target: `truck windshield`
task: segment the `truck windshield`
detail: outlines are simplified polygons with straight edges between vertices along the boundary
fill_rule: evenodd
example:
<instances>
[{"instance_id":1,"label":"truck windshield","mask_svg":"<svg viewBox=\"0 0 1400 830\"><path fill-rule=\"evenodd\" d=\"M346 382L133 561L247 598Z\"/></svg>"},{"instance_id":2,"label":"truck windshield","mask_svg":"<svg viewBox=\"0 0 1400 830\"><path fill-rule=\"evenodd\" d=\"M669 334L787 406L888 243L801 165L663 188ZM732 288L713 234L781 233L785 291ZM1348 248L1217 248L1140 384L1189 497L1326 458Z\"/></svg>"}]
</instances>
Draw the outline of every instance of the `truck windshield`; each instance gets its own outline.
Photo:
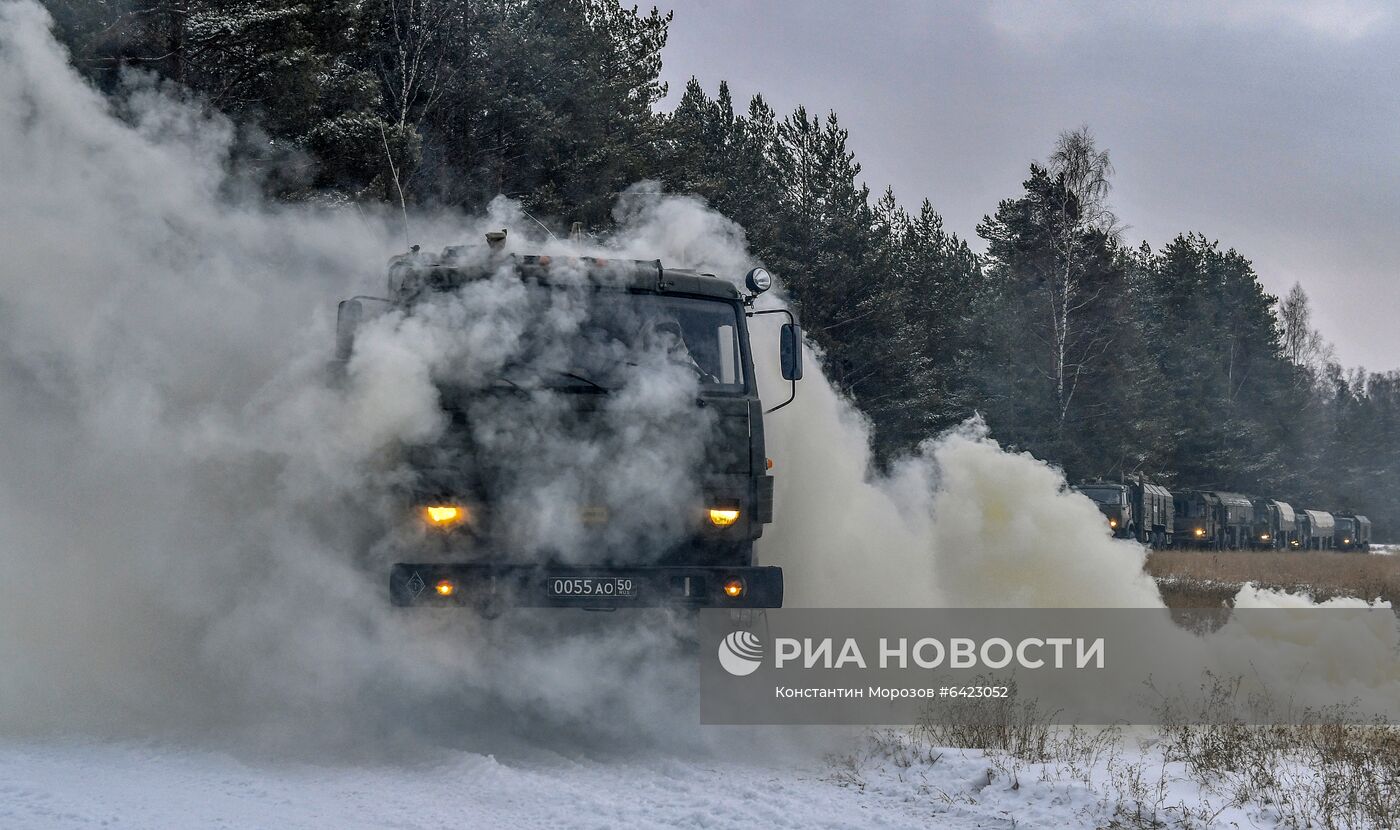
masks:
<instances>
[{"instance_id":1,"label":"truck windshield","mask_svg":"<svg viewBox=\"0 0 1400 830\"><path fill-rule=\"evenodd\" d=\"M1112 487L1079 487L1079 491L1093 500L1102 504L1117 505L1121 504L1123 500L1122 491L1120 488Z\"/></svg>"},{"instance_id":2,"label":"truck windshield","mask_svg":"<svg viewBox=\"0 0 1400 830\"><path fill-rule=\"evenodd\" d=\"M703 392L745 392L746 386L740 343L738 311L733 303L717 300L600 290L574 291L534 285L530 287L528 325L515 356L506 366L501 379L514 384L526 378L533 386L574 387L581 391L605 392L629 382L628 378L661 368L678 369L684 375L694 377Z\"/></svg>"}]
</instances>

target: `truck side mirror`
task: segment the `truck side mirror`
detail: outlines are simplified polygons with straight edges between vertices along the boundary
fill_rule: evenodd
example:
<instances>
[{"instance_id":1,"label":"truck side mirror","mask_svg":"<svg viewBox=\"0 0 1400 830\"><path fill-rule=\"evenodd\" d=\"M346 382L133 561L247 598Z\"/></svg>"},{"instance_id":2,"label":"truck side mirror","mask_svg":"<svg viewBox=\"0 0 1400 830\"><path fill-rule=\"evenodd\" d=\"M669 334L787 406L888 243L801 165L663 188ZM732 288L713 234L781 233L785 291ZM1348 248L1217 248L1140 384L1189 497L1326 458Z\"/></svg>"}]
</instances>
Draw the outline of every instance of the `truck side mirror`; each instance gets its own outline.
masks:
<instances>
[{"instance_id":1,"label":"truck side mirror","mask_svg":"<svg viewBox=\"0 0 1400 830\"><path fill-rule=\"evenodd\" d=\"M352 352L356 332L363 318L363 305L359 300L350 299L339 302L337 317L335 356L337 360L348 361Z\"/></svg>"},{"instance_id":2,"label":"truck side mirror","mask_svg":"<svg viewBox=\"0 0 1400 830\"><path fill-rule=\"evenodd\" d=\"M780 335L780 364L782 376L785 380L796 381L802 379L803 373L801 330L798 325L791 323L782 325Z\"/></svg>"}]
</instances>

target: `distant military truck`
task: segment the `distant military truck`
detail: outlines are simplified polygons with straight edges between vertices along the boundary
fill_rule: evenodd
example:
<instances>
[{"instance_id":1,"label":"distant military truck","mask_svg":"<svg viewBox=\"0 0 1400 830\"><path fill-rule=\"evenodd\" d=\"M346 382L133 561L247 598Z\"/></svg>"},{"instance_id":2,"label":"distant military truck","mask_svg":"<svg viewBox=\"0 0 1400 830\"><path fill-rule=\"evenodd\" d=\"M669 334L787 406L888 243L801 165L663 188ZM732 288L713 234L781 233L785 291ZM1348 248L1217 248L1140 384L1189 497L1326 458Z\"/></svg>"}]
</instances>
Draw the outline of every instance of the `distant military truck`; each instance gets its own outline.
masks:
<instances>
[{"instance_id":1,"label":"distant military truck","mask_svg":"<svg viewBox=\"0 0 1400 830\"><path fill-rule=\"evenodd\" d=\"M1337 549L1347 551L1369 551L1371 536L1371 522L1366 516L1357 514L1339 514L1335 516L1336 524L1334 535Z\"/></svg>"},{"instance_id":2,"label":"distant military truck","mask_svg":"<svg viewBox=\"0 0 1400 830\"><path fill-rule=\"evenodd\" d=\"M1073 487L1074 490L1090 498L1104 515L1113 536L1120 538L1129 538L1133 536L1134 520L1134 511L1129 487L1123 484L1102 482L1088 482Z\"/></svg>"},{"instance_id":3,"label":"distant military truck","mask_svg":"<svg viewBox=\"0 0 1400 830\"><path fill-rule=\"evenodd\" d=\"M1178 547L1191 548L1222 549L1223 543L1220 520L1220 499L1212 492L1206 491L1173 491L1174 511L1174 545Z\"/></svg>"},{"instance_id":4,"label":"distant military truck","mask_svg":"<svg viewBox=\"0 0 1400 830\"><path fill-rule=\"evenodd\" d=\"M1164 488L1136 478L1129 478L1123 483L1089 482L1082 483L1072 488L1093 500L1104 515L1114 536L1121 538L1131 538L1154 547L1164 547L1170 543L1174 526L1174 514L1171 493Z\"/></svg>"},{"instance_id":5,"label":"distant military truck","mask_svg":"<svg viewBox=\"0 0 1400 830\"><path fill-rule=\"evenodd\" d=\"M1327 550L1335 547L1336 520L1332 513L1320 510L1304 509L1298 515L1300 547L1305 550Z\"/></svg>"},{"instance_id":6,"label":"distant military truck","mask_svg":"<svg viewBox=\"0 0 1400 830\"><path fill-rule=\"evenodd\" d=\"M732 281L652 262L506 254L503 233L488 235L488 248L451 247L436 255L415 250L391 261L389 297L348 299L340 305L336 357L342 366L351 359L367 303L381 303L411 319L423 306L474 283L513 274L522 290L548 310L568 290L570 303L587 305L587 318L570 334L560 335L537 319L520 321L525 330L538 325L543 348L552 362L504 370L488 385L440 388L451 426L437 445L407 448L405 455L417 473L399 495L411 545L399 551L388 575L390 601L397 606L467 606L494 613L508 606L610 609L655 606L755 608L782 606L783 570L755 563L754 542L773 518L773 478L765 451L764 415L791 401L802 373L801 333L789 311L755 311L754 300L772 281L761 268L748 272L745 294ZM513 546L524 507L502 504L499 484L513 474L480 445L480 435L472 427L473 412L490 412L498 424L525 420L545 398L551 413L561 412L563 436L629 428L604 418L608 400L626 379L653 370L638 362L639 337L665 346L659 363L693 372L694 406L708 413L709 432L702 436L703 461L694 474L696 502L676 517L635 517L635 527L651 527L665 520L689 530L663 548L636 550L599 545L584 562L560 559L548 549L525 550ZM786 400L765 411L760 400L747 321L755 315L786 314L779 339ZM546 505L548 512L576 511L582 528L606 529L629 505ZM560 472L587 480L587 467Z\"/></svg>"},{"instance_id":7,"label":"distant military truck","mask_svg":"<svg viewBox=\"0 0 1400 830\"><path fill-rule=\"evenodd\" d=\"M1236 493L1216 491L1214 494L1218 500L1220 546L1231 550L1243 550L1250 548L1255 515L1253 502L1246 496Z\"/></svg>"},{"instance_id":8,"label":"distant military truck","mask_svg":"<svg viewBox=\"0 0 1400 830\"><path fill-rule=\"evenodd\" d=\"M1251 546L1258 549L1287 550L1298 546L1297 520L1292 506L1285 502L1267 499L1255 499L1254 504L1255 519Z\"/></svg>"},{"instance_id":9,"label":"distant military truck","mask_svg":"<svg viewBox=\"0 0 1400 830\"><path fill-rule=\"evenodd\" d=\"M1164 487L1146 482L1135 483L1134 499L1138 507L1139 539L1158 549L1170 545L1174 531L1174 506L1172 493Z\"/></svg>"}]
</instances>

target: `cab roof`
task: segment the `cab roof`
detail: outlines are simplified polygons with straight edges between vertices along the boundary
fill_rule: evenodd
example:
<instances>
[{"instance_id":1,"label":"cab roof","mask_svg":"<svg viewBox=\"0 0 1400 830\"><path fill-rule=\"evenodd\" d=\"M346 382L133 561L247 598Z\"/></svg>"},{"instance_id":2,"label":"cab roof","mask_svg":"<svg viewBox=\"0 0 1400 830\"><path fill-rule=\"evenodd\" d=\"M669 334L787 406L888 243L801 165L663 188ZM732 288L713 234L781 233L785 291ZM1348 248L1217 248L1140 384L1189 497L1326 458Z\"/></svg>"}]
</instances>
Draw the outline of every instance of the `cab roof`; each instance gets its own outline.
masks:
<instances>
[{"instance_id":1,"label":"cab roof","mask_svg":"<svg viewBox=\"0 0 1400 830\"><path fill-rule=\"evenodd\" d=\"M454 290L469 282L487 279L508 267L525 280L542 284L585 285L636 293L687 294L733 301L742 297L735 283L696 270L665 267L660 261L504 253L479 246L448 246L439 255L416 250L391 258L389 265L389 293L396 301L408 302L426 293Z\"/></svg>"},{"instance_id":2,"label":"cab roof","mask_svg":"<svg viewBox=\"0 0 1400 830\"><path fill-rule=\"evenodd\" d=\"M1266 509L1270 504L1278 510L1281 521L1290 522L1295 521L1295 511L1291 504L1279 500L1269 499L1262 499L1258 500L1259 509Z\"/></svg>"},{"instance_id":3,"label":"cab roof","mask_svg":"<svg viewBox=\"0 0 1400 830\"><path fill-rule=\"evenodd\" d=\"M1224 504L1237 507L1248 507L1252 508L1253 504L1249 497L1238 493L1218 491L1213 491L1215 496Z\"/></svg>"}]
</instances>

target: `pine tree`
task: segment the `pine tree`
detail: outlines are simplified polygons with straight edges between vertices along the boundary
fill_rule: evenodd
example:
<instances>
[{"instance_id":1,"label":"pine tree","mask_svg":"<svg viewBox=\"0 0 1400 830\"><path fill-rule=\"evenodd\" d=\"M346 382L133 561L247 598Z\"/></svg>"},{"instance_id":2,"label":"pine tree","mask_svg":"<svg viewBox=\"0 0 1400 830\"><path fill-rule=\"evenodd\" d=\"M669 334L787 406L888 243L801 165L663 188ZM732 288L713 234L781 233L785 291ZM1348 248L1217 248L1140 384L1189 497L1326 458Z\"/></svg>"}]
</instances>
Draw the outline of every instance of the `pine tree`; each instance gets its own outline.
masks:
<instances>
[{"instance_id":1,"label":"pine tree","mask_svg":"<svg viewBox=\"0 0 1400 830\"><path fill-rule=\"evenodd\" d=\"M1157 256L1150 278L1153 341L1161 372L1177 404L1168 414L1176 442L1167 464L1185 480L1196 484L1256 491L1283 477L1288 464L1297 464L1303 459L1288 456L1283 449L1295 443L1288 433L1293 420L1288 414L1289 369L1281 354L1272 308L1275 300L1263 290L1249 262L1233 250L1222 252L1217 244L1196 233L1178 237Z\"/></svg>"}]
</instances>

